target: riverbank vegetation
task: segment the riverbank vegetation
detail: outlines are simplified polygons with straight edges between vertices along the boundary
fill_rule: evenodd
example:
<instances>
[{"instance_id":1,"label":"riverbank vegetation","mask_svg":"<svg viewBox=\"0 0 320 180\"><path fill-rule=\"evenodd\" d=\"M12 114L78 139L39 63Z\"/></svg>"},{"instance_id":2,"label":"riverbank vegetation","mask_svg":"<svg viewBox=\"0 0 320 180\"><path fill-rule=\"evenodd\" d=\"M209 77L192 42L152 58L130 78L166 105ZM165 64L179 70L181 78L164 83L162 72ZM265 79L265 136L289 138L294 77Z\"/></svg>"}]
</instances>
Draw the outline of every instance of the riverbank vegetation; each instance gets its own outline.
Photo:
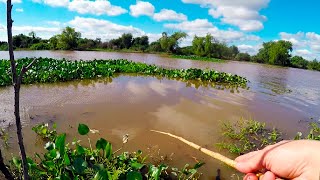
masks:
<instances>
[{"instance_id":1,"label":"riverbank vegetation","mask_svg":"<svg viewBox=\"0 0 320 180\"><path fill-rule=\"evenodd\" d=\"M240 155L257 150L262 149L267 146L274 144L283 140L283 133L278 130L279 129L273 128L271 129L267 127L265 123L260 122L253 120L240 119L240 120L234 123L228 122L224 122L221 127L223 139L221 143L215 144L220 148L228 150L232 154ZM298 132L296 136L291 138L295 140L305 139L314 140L320 140L320 126L316 123L310 123L309 128L309 132L306 136L302 134L304 133Z\"/></svg>"},{"instance_id":2,"label":"riverbank vegetation","mask_svg":"<svg viewBox=\"0 0 320 180\"><path fill-rule=\"evenodd\" d=\"M170 57L178 59L184 59L197 60L202 61L217 62L224 62L224 60L215 58L203 57L192 55L188 56L184 55L171 55Z\"/></svg>"},{"instance_id":3,"label":"riverbank vegetation","mask_svg":"<svg viewBox=\"0 0 320 180\"><path fill-rule=\"evenodd\" d=\"M181 56L185 59L198 60L206 60L215 62L216 59L244 61L260 63L290 67L320 71L320 64L317 60L309 61L299 56L292 57L291 53L293 49L292 43L284 40L265 42L256 55L251 55L245 52L240 52L237 46L233 45L229 46L225 43L218 40L208 33L205 37L194 36L191 46L180 47L180 42L187 37L187 34L183 32L175 32L171 34L166 33L162 33L162 37L156 41L150 43L149 36L134 37L129 33L124 34L118 38L107 41L103 41L99 38L95 39L82 38L81 33L70 27L66 27L60 34L54 36L49 39L42 39L33 32L29 33L28 35L20 34L13 37L13 44L15 49L46 50L93 50L126 52L157 53L164 53L174 55L172 57ZM0 50L7 50L8 46L6 42L0 42Z\"/></svg>"},{"instance_id":4,"label":"riverbank vegetation","mask_svg":"<svg viewBox=\"0 0 320 180\"><path fill-rule=\"evenodd\" d=\"M77 61L59 60L47 58L37 58L35 63L25 75L22 81L23 84L44 83L61 82L79 79L89 79L103 77L111 77L116 74L123 73L133 73L142 75L146 75L163 77L185 81L191 80L200 82L225 85L224 87L240 87L245 88L248 81L246 78L240 76L222 72L218 72L214 70L188 69L166 69L158 66L124 60L104 60L82 61ZM12 84L10 69L10 62L7 60L0 60L0 86L7 86ZM17 60L17 66L18 72L24 66L33 61L35 59L26 58Z\"/></svg>"},{"instance_id":5,"label":"riverbank vegetation","mask_svg":"<svg viewBox=\"0 0 320 180\"><path fill-rule=\"evenodd\" d=\"M35 125L33 129L43 140L45 144L45 154L34 154L34 158L28 158L29 172L31 179L77 179L81 180L90 179L96 180L109 179L124 179L135 180L150 179L154 180L165 179L199 179L201 175L198 170L204 163L199 162L192 166L186 165L180 169L168 166L162 162L158 162L156 163L149 160L147 155L143 155L142 151L138 150L137 152L126 152L121 148L117 150L113 149L112 144L105 139L101 138L97 140L94 144L91 143L90 134L98 132L97 130L91 130L86 124L79 124L78 129L79 135L87 138L88 140L89 147L83 146L77 138L74 138L72 142L66 142L66 133L58 134L55 127L51 128L46 124ZM21 159L14 157L12 159L10 168L15 178L19 179L22 175L21 168ZM126 134L123 139L123 145L129 141L129 138Z\"/></svg>"}]
</instances>

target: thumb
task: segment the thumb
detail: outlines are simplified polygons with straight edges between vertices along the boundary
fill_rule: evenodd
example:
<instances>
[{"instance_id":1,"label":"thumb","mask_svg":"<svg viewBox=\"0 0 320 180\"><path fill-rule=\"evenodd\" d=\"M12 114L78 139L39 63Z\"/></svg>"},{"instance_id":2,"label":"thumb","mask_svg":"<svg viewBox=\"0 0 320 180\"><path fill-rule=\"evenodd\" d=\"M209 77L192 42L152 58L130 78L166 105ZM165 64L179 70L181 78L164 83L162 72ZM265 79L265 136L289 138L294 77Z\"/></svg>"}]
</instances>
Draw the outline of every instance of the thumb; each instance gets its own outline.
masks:
<instances>
[{"instance_id":1,"label":"thumb","mask_svg":"<svg viewBox=\"0 0 320 180\"><path fill-rule=\"evenodd\" d=\"M264 151L257 151L255 154L248 158L243 160L244 161L237 161L236 164L236 169L241 172L244 173L251 173L256 172L262 169L263 169L263 161Z\"/></svg>"}]
</instances>

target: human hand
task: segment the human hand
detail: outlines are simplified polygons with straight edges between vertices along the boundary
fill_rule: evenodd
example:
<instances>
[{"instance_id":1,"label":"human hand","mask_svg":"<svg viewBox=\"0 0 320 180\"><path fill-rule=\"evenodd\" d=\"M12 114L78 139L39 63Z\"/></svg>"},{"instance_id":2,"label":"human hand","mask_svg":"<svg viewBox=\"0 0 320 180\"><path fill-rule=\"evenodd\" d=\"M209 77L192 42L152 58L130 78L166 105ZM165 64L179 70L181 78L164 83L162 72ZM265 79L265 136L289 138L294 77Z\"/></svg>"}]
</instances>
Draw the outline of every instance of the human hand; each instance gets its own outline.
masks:
<instances>
[{"instance_id":1,"label":"human hand","mask_svg":"<svg viewBox=\"0 0 320 180\"><path fill-rule=\"evenodd\" d=\"M236 159L236 169L245 174L244 180L259 180L255 173L263 169L267 171L262 178L262 180L272 180L284 178L286 179L301 180L316 180L320 179L320 141L302 140L296 141L283 141L276 144L267 147L262 150L252 152L241 156Z\"/></svg>"}]
</instances>

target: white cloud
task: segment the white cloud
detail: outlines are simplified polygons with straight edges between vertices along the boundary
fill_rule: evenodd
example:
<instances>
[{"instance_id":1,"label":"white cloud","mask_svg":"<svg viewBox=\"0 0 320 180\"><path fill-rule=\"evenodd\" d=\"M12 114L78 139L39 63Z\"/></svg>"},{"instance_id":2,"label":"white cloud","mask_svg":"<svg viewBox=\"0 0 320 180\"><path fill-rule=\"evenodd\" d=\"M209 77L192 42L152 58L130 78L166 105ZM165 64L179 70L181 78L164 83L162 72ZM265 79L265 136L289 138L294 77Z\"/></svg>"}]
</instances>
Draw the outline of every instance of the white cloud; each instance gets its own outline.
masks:
<instances>
[{"instance_id":1,"label":"white cloud","mask_svg":"<svg viewBox=\"0 0 320 180\"><path fill-rule=\"evenodd\" d=\"M69 3L69 0L31 0L36 3L41 3L54 7L68 7Z\"/></svg>"},{"instance_id":2,"label":"white cloud","mask_svg":"<svg viewBox=\"0 0 320 180\"><path fill-rule=\"evenodd\" d=\"M75 11L81 14L89 14L100 15L105 14L111 16L115 16L127 13L127 10L119 6L110 5L112 4L107 0L98 0L94 1L84 0L74 0L69 3L68 9L72 11Z\"/></svg>"},{"instance_id":3,"label":"white cloud","mask_svg":"<svg viewBox=\"0 0 320 180\"><path fill-rule=\"evenodd\" d=\"M155 8L151 3L142 1L136 1L138 2L134 5L130 5L130 14L135 17L138 17L144 15L149 16L153 16L154 14Z\"/></svg>"},{"instance_id":4,"label":"white cloud","mask_svg":"<svg viewBox=\"0 0 320 180\"><path fill-rule=\"evenodd\" d=\"M284 40L289 41L293 44L294 48L301 48L306 46L306 42L304 38L305 37L305 33L301 32L295 33L297 34L292 34L284 32L280 32L279 34L281 38L281 40Z\"/></svg>"},{"instance_id":5,"label":"white cloud","mask_svg":"<svg viewBox=\"0 0 320 180\"><path fill-rule=\"evenodd\" d=\"M280 33L279 34L281 39L284 40L290 41L293 45L294 50L293 53L294 55L298 55L303 57L309 60L316 59L314 58L320 59L320 35L314 32L306 32L308 33L302 32L298 32L294 34L290 33L282 32Z\"/></svg>"},{"instance_id":6,"label":"white cloud","mask_svg":"<svg viewBox=\"0 0 320 180\"><path fill-rule=\"evenodd\" d=\"M16 12L24 12L24 9L20 8L15 9Z\"/></svg>"},{"instance_id":7,"label":"white cloud","mask_svg":"<svg viewBox=\"0 0 320 180\"><path fill-rule=\"evenodd\" d=\"M75 17L73 20L68 23L70 25L76 29L76 30L81 32L83 37L92 38L100 38L103 40L108 40L116 38L120 36L124 33L132 33L135 37L137 36L148 35L150 39L150 42L154 41L161 37L161 34L156 34L146 33L140 29L132 26L127 26L116 24L112 22L105 20L103 20L92 18Z\"/></svg>"},{"instance_id":8,"label":"white cloud","mask_svg":"<svg viewBox=\"0 0 320 180\"><path fill-rule=\"evenodd\" d=\"M127 13L127 10L119 6L115 6L110 3L110 1L106 0L96 0L94 1L86 0L39 0L31 0L36 3L41 3L54 7L65 7L72 11L79 12L77 13L84 14L102 15L105 14L111 16L115 16Z\"/></svg>"},{"instance_id":9,"label":"white cloud","mask_svg":"<svg viewBox=\"0 0 320 180\"><path fill-rule=\"evenodd\" d=\"M12 3L21 3L23 1L21 0L12 0ZM0 3L7 3L7 0L0 0Z\"/></svg>"},{"instance_id":10,"label":"white cloud","mask_svg":"<svg viewBox=\"0 0 320 180\"><path fill-rule=\"evenodd\" d=\"M184 31L202 31L211 28L215 28L211 22L210 22L206 19L196 19L192 21L185 21L180 23L170 24L165 24L164 26L167 28L176 29Z\"/></svg>"},{"instance_id":11,"label":"white cloud","mask_svg":"<svg viewBox=\"0 0 320 180\"><path fill-rule=\"evenodd\" d=\"M299 49L294 52L293 53L294 55L301 56L306 59L308 60L312 60L317 58L317 56L312 52L307 49Z\"/></svg>"},{"instance_id":12,"label":"white cloud","mask_svg":"<svg viewBox=\"0 0 320 180\"><path fill-rule=\"evenodd\" d=\"M60 33L61 31L61 29L59 28L48 27L30 26L15 26L14 24L13 29L13 35L23 34L27 34L32 31L33 31L37 34L36 35L42 38L48 39L49 38L56 34ZM6 28L1 28L2 25L0 25L0 41L7 41Z\"/></svg>"},{"instance_id":13,"label":"white cloud","mask_svg":"<svg viewBox=\"0 0 320 180\"><path fill-rule=\"evenodd\" d=\"M208 1L206 0L181 0L185 3L200 4L204 8L209 8L209 14L215 18L220 18L223 23L229 24L237 26L244 31L258 31L264 28L263 23L267 18L264 16L259 14L260 10L267 7L270 1L271 0L212 0Z\"/></svg>"},{"instance_id":14,"label":"white cloud","mask_svg":"<svg viewBox=\"0 0 320 180\"><path fill-rule=\"evenodd\" d=\"M261 44L257 45L252 46L254 45L252 45L242 44L237 46L240 52L249 53L250 55L254 55L258 53L259 49L263 46Z\"/></svg>"},{"instance_id":15,"label":"white cloud","mask_svg":"<svg viewBox=\"0 0 320 180\"><path fill-rule=\"evenodd\" d=\"M118 24L105 20L98 19L92 18L85 18L77 16L72 20L68 22L48 21L46 23L54 26L48 27L26 26L14 26L13 29L14 36L21 33L26 34L32 31L34 31L39 37L43 38L48 39L54 35L60 34L62 30L62 26L70 26L74 28L82 34L82 37L95 39L96 38L100 38L105 41L108 40L120 37L124 33L132 33L134 37L146 35L149 37L149 42L153 42L157 40L162 36L161 33L157 34L153 33L147 33L140 29L132 26L126 26ZM0 41L6 41L6 28L0 24Z\"/></svg>"},{"instance_id":16,"label":"white cloud","mask_svg":"<svg viewBox=\"0 0 320 180\"><path fill-rule=\"evenodd\" d=\"M232 29L226 30L221 30L219 29L206 19L196 19L192 21L186 21L179 23L173 23L165 24L164 27L170 29L184 31L188 33L189 37L189 39L190 43L195 35L200 36L204 36L209 33L210 34L215 38L221 41L224 41L228 43L236 41L257 41L261 39L257 36L253 35L247 35L242 32L233 30Z\"/></svg>"},{"instance_id":17,"label":"white cloud","mask_svg":"<svg viewBox=\"0 0 320 180\"><path fill-rule=\"evenodd\" d=\"M153 19L159 22L162 21L185 21L187 20L187 16L181 13L178 13L172 10L166 9L162 9L159 13L155 13L153 17Z\"/></svg>"},{"instance_id":18,"label":"white cloud","mask_svg":"<svg viewBox=\"0 0 320 180\"><path fill-rule=\"evenodd\" d=\"M54 26L60 26L62 23L58 21L46 21L47 24Z\"/></svg>"}]
</instances>

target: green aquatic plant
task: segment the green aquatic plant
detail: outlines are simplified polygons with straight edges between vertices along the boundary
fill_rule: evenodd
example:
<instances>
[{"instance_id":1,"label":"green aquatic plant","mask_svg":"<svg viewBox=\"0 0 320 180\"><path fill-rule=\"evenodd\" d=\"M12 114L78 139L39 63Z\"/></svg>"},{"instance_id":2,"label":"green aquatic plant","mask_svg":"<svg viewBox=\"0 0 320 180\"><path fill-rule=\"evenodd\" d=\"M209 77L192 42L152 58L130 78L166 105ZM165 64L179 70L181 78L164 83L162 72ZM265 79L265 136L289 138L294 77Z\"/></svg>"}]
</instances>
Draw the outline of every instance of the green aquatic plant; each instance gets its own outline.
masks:
<instances>
[{"instance_id":1,"label":"green aquatic plant","mask_svg":"<svg viewBox=\"0 0 320 180\"><path fill-rule=\"evenodd\" d=\"M221 143L217 143L217 146L223 149L227 149L231 153L239 155L250 152L255 150L264 148L265 146L273 144L282 140L281 133L275 128L271 130L266 127L265 123L259 122L251 119L247 120L241 119L234 123L228 122L224 122L222 126L222 134L224 139Z\"/></svg>"},{"instance_id":2,"label":"green aquatic plant","mask_svg":"<svg viewBox=\"0 0 320 180\"><path fill-rule=\"evenodd\" d=\"M254 120L246 120L242 119L234 123L224 122L222 126L222 132L223 138L222 142L215 144L220 148L228 150L231 153L239 155L263 148L269 145L271 145L281 141L282 139L282 133L275 128L271 129L267 128L265 124ZM302 132L298 132L296 136L292 139L297 140L305 139L312 140L320 140L320 128L318 123L312 122L314 123L310 123L309 128L310 129L308 134L304 136Z\"/></svg>"},{"instance_id":3,"label":"green aquatic plant","mask_svg":"<svg viewBox=\"0 0 320 180\"><path fill-rule=\"evenodd\" d=\"M43 139L54 141L57 135L56 128L56 124L53 124L52 128L49 127L49 124L46 124L42 123L44 124L39 124L33 127L32 130L39 136Z\"/></svg>"},{"instance_id":4,"label":"green aquatic plant","mask_svg":"<svg viewBox=\"0 0 320 180\"><path fill-rule=\"evenodd\" d=\"M217 62L225 62L225 61L221 59L208 57L204 57L193 55L172 55L169 57L179 59L197 60L202 61Z\"/></svg>"},{"instance_id":5,"label":"green aquatic plant","mask_svg":"<svg viewBox=\"0 0 320 180\"><path fill-rule=\"evenodd\" d=\"M29 71L25 75L22 82L23 84L44 83L61 82L79 79L92 79L102 77L111 77L116 74L125 73L132 73L140 75L164 77L171 79L175 79L185 81L193 81L202 82L220 85L226 85L226 87L241 87L245 88L248 82L246 78L228 73L220 72L213 70L204 70L192 68L193 69L168 69L153 65L125 60L107 60L79 61L59 60L47 58L38 58L35 65L31 67ZM0 60L0 86L7 86L11 84L10 69L10 63L6 60ZM32 62L33 59L26 58L17 60L17 69L20 70L22 66Z\"/></svg>"},{"instance_id":6,"label":"green aquatic plant","mask_svg":"<svg viewBox=\"0 0 320 180\"><path fill-rule=\"evenodd\" d=\"M88 134L95 132L97 130L91 130L86 124L79 124L78 129L79 135L88 137L89 147L86 147L80 144L80 140L74 139L72 143L66 142L66 133L58 134L56 132L56 128L51 129L49 125L43 124L34 126L33 130L46 142L45 147L45 152L43 155L35 154L36 159L28 158L29 172L31 179L62 179L66 180L71 179L76 179L80 180L89 179L97 180L118 179L140 180L145 179L159 180L162 179L199 179L201 174L197 171L204 163L198 163L193 166L187 164L181 169L170 167L162 163L158 165L147 162L147 156L143 156L142 151L132 152L125 152L113 151L113 147L111 143L105 139L101 138L96 141L95 146L92 145ZM20 178L22 174L21 165L21 160L14 157L11 161L11 170L16 178ZM123 143L127 143L128 141L124 139Z\"/></svg>"},{"instance_id":7,"label":"green aquatic plant","mask_svg":"<svg viewBox=\"0 0 320 180\"><path fill-rule=\"evenodd\" d=\"M308 134L306 135L308 136L303 137L303 133L299 132L297 134L294 139L297 140L303 139L316 140L320 140L320 128L318 124L314 122L312 123L310 123L309 128L310 130Z\"/></svg>"}]
</instances>

